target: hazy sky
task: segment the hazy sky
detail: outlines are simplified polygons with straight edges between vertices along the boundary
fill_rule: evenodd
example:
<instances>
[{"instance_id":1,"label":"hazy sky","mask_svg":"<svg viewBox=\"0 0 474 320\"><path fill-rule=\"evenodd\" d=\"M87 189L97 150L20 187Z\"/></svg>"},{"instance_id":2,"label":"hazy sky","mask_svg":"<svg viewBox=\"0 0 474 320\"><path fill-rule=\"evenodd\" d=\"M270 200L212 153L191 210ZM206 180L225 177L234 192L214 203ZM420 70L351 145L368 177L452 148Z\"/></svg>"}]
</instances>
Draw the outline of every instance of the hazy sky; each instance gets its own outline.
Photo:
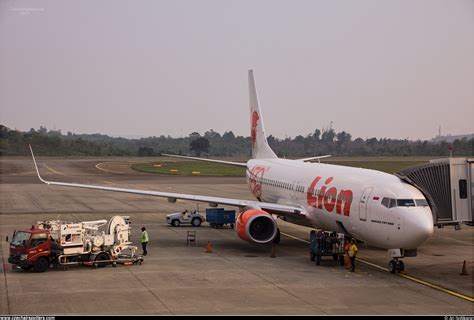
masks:
<instances>
[{"instance_id":1,"label":"hazy sky","mask_svg":"<svg viewBox=\"0 0 474 320\"><path fill-rule=\"evenodd\" d=\"M222 133L230 129L237 135L249 135L249 119L247 69L254 69L267 133L279 137L305 135L317 128L327 127L332 120L335 131L347 130L355 137L430 138L437 134L440 123L444 134L474 133L474 0L385 1L381 0L335 1L216 0L162 1L40 1L0 1L0 123L22 130L44 126L80 133L103 133L117 135L160 135L185 136L194 131L202 133L211 128Z\"/></svg>"}]
</instances>

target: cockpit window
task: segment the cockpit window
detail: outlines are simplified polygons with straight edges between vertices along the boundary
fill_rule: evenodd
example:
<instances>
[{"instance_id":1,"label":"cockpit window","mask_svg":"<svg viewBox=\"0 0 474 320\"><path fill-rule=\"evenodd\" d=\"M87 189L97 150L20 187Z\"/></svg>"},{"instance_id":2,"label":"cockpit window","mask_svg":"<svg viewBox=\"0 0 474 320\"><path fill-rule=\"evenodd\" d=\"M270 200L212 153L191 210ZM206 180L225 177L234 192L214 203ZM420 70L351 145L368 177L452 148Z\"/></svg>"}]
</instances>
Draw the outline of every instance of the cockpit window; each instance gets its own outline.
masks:
<instances>
[{"instance_id":1,"label":"cockpit window","mask_svg":"<svg viewBox=\"0 0 474 320\"><path fill-rule=\"evenodd\" d=\"M429 206L429 205L426 199L415 199L416 205L419 206Z\"/></svg>"},{"instance_id":2,"label":"cockpit window","mask_svg":"<svg viewBox=\"0 0 474 320\"><path fill-rule=\"evenodd\" d=\"M397 206L404 207L408 207L415 206L415 201L412 199L397 199Z\"/></svg>"},{"instance_id":3,"label":"cockpit window","mask_svg":"<svg viewBox=\"0 0 474 320\"><path fill-rule=\"evenodd\" d=\"M418 207L429 206L427 200L423 199L396 199L384 197L381 202L382 205L387 208L400 207L414 207L415 205Z\"/></svg>"},{"instance_id":4,"label":"cockpit window","mask_svg":"<svg viewBox=\"0 0 474 320\"><path fill-rule=\"evenodd\" d=\"M396 206L396 200L391 198L387 198L385 196L382 200L382 205L388 208L391 208Z\"/></svg>"}]
</instances>

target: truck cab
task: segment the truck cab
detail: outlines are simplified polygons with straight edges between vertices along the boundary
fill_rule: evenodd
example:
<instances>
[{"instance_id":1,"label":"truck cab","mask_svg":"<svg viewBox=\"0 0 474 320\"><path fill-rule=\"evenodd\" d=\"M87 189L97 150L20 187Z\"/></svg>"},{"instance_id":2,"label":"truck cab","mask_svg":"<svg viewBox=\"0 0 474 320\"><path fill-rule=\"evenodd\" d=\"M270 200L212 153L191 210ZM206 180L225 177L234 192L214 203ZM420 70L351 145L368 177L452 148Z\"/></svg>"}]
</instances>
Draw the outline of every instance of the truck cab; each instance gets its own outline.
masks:
<instances>
[{"instance_id":1,"label":"truck cab","mask_svg":"<svg viewBox=\"0 0 474 320\"><path fill-rule=\"evenodd\" d=\"M55 241L53 240L49 231L32 227L30 230L25 230L15 231L10 246L9 263L20 266L23 270L28 270L32 268L37 272L43 272L47 270L55 255L55 249L57 249L57 244L55 247Z\"/></svg>"}]
</instances>

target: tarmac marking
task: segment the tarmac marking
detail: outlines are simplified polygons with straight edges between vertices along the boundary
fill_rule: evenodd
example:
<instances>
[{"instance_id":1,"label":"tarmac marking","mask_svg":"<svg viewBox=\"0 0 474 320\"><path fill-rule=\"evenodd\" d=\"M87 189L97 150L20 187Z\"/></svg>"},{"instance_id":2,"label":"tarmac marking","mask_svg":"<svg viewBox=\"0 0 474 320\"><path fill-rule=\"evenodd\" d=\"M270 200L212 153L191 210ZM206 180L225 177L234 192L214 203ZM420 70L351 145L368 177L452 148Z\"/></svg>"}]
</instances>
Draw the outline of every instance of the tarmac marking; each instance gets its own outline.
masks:
<instances>
[{"instance_id":1,"label":"tarmac marking","mask_svg":"<svg viewBox=\"0 0 474 320\"><path fill-rule=\"evenodd\" d=\"M54 173L57 174L61 175L66 176L66 175L52 168L45 164L42 165L47 168L49 171Z\"/></svg>"},{"instance_id":2,"label":"tarmac marking","mask_svg":"<svg viewBox=\"0 0 474 320\"><path fill-rule=\"evenodd\" d=\"M121 172L110 170L105 169L101 167L101 165L108 164L112 163L113 165L113 162L102 162L104 163L100 163L95 166L96 168L96 169L106 172L120 174L125 174L125 172Z\"/></svg>"},{"instance_id":3,"label":"tarmac marking","mask_svg":"<svg viewBox=\"0 0 474 320\"><path fill-rule=\"evenodd\" d=\"M5 285L6 297L7 311L9 315L10 313L10 305L9 296L8 287L7 274L6 276L7 270L7 266L10 266L6 263L4 262L6 261L5 259L3 247L3 243L0 247L2 253L3 267L4 281Z\"/></svg>"},{"instance_id":4,"label":"tarmac marking","mask_svg":"<svg viewBox=\"0 0 474 320\"><path fill-rule=\"evenodd\" d=\"M426 286L431 288L462 299L472 302L474 302L474 298L466 295L461 294L452 290L447 289L442 287L406 274L402 273L397 275L404 278ZM356 260L363 263L384 271L389 272L388 269L375 264L365 260L359 258ZM281 232L281 234L293 239L310 244L310 242L306 240L301 239L292 235Z\"/></svg>"},{"instance_id":5,"label":"tarmac marking","mask_svg":"<svg viewBox=\"0 0 474 320\"><path fill-rule=\"evenodd\" d=\"M4 175L13 176L25 175L35 173L35 171L32 171L28 172L21 173L7 174Z\"/></svg>"}]
</instances>

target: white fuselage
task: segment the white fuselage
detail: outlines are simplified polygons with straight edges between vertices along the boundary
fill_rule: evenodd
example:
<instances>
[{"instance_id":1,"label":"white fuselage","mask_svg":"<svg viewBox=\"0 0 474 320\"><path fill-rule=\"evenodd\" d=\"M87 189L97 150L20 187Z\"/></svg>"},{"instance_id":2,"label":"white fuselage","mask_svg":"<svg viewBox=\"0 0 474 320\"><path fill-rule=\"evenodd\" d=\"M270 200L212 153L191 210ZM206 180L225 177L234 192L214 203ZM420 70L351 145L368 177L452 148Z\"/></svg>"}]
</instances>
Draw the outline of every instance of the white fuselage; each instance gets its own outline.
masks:
<instances>
[{"instance_id":1,"label":"white fuselage","mask_svg":"<svg viewBox=\"0 0 474 320\"><path fill-rule=\"evenodd\" d=\"M354 237L381 248L392 249L396 248L415 249L433 234L433 222L432 213L422 192L393 175L373 170L317 163L305 163L297 160L275 159L253 159L247 162L247 181L251 191L260 201L299 206L308 214L312 225L321 229L349 233ZM407 202L412 203L404 200L412 200L414 205L405 206L400 204ZM386 205L391 199L392 207ZM426 205L417 205L423 201Z\"/></svg>"}]
</instances>

